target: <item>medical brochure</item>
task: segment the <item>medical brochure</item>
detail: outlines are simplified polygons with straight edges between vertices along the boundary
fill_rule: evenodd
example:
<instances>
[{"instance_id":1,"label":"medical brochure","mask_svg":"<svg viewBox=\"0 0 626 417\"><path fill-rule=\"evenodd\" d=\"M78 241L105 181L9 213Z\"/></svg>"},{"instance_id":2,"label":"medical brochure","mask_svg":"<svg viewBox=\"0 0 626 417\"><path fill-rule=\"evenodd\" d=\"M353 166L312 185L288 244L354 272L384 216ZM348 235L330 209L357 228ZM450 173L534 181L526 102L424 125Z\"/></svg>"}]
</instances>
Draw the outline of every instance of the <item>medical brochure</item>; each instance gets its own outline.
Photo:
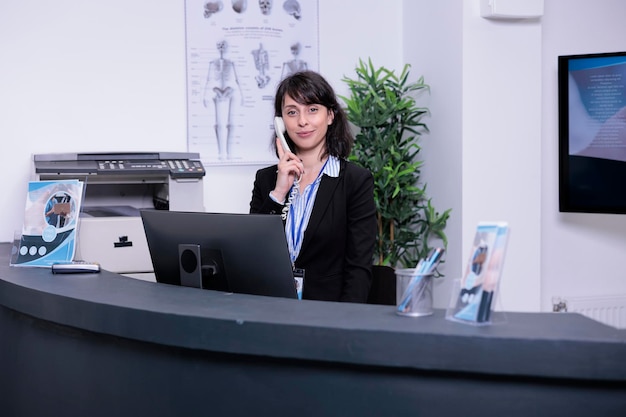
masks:
<instances>
[{"instance_id":1,"label":"medical brochure","mask_svg":"<svg viewBox=\"0 0 626 417\"><path fill-rule=\"evenodd\" d=\"M505 255L509 232L509 225L504 222L482 222L478 224L467 266L459 284L454 290L446 318L453 320L479 324L489 323L494 301L496 297Z\"/></svg>"},{"instance_id":2,"label":"medical brochure","mask_svg":"<svg viewBox=\"0 0 626 417\"><path fill-rule=\"evenodd\" d=\"M83 193L83 182L76 180L61 180L59 181L31 181L28 185L24 221L21 233L15 238L11 256L11 265L18 266L51 267L54 263L73 261L78 221Z\"/></svg>"}]
</instances>

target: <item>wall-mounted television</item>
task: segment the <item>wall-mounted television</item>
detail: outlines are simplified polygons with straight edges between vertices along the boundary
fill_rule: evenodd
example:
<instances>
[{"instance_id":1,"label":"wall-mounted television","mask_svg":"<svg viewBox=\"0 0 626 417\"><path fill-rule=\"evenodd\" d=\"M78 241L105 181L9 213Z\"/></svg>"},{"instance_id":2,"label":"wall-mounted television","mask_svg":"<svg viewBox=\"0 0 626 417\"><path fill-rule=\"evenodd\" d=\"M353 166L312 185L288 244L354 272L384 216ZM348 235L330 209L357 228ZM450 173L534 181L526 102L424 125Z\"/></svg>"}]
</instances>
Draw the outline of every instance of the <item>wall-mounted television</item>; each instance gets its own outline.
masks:
<instances>
[{"instance_id":1,"label":"wall-mounted television","mask_svg":"<svg viewBox=\"0 0 626 417\"><path fill-rule=\"evenodd\" d=\"M600 53L558 56L559 148L559 212L604 213L626 214L626 51L622 52Z\"/></svg>"}]
</instances>

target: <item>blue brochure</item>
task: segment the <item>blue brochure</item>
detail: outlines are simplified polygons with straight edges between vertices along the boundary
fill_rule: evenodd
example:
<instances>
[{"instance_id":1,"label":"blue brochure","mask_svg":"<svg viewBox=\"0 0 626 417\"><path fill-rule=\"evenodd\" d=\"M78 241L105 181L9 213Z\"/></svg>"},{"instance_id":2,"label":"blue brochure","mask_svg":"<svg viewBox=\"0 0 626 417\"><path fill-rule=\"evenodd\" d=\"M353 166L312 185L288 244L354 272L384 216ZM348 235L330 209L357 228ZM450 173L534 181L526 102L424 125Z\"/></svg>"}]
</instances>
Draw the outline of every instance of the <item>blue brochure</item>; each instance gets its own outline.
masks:
<instances>
[{"instance_id":1,"label":"blue brochure","mask_svg":"<svg viewBox=\"0 0 626 417\"><path fill-rule=\"evenodd\" d=\"M55 263L72 261L75 253L75 245L78 221L83 193L83 182L76 180L63 180L59 181L29 181L24 220L21 236L15 241L11 258L11 265L19 266L50 267Z\"/></svg>"},{"instance_id":2,"label":"blue brochure","mask_svg":"<svg viewBox=\"0 0 626 417\"><path fill-rule=\"evenodd\" d=\"M467 266L460 283L460 287L453 296L451 308L447 315L448 319L479 324L484 324L490 322L490 315L499 284L509 232L508 224L503 222L482 222L478 225Z\"/></svg>"}]
</instances>

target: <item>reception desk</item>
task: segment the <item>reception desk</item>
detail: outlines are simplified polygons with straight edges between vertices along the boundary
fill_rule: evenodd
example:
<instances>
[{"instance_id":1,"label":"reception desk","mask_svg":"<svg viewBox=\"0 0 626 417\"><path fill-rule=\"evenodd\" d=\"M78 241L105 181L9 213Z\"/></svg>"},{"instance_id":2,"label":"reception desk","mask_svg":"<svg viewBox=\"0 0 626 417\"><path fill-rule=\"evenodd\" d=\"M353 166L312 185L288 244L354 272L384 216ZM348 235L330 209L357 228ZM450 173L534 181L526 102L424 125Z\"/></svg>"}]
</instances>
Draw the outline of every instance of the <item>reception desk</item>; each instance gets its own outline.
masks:
<instances>
[{"instance_id":1,"label":"reception desk","mask_svg":"<svg viewBox=\"0 0 626 417\"><path fill-rule=\"evenodd\" d=\"M7 416L61 415L66 416L395 416L601 416L626 415L626 333L574 313L496 313L496 318L507 321L482 328L446 321L443 309L431 316L419 318L399 317L390 306L304 301L197 290L138 280L105 271L98 274L54 275L47 269L9 267L9 245L0 243L0 415Z\"/></svg>"}]
</instances>

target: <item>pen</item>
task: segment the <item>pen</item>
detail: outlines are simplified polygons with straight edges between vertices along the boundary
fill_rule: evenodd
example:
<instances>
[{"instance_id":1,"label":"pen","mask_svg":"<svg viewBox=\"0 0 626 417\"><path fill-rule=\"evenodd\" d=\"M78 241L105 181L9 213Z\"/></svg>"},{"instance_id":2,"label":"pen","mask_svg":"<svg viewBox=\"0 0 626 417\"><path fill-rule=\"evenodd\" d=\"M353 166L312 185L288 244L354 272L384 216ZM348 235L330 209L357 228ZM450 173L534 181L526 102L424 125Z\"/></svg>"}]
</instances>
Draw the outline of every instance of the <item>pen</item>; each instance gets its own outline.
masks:
<instances>
[{"instance_id":1,"label":"pen","mask_svg":"<svg viewBox=\"0 0 626 417\"><path fill-rule=\"evenodd\" d=\"M425 275L429 275L434 272L444 252L444 248L434 248L425 259L420 260L415 269L415 273L405 290L402 297L402 302L398 305L397 310L400 312L405 312L409 303L411 302L413 290L421 281Z\"/></svg>"}]
</instances>

